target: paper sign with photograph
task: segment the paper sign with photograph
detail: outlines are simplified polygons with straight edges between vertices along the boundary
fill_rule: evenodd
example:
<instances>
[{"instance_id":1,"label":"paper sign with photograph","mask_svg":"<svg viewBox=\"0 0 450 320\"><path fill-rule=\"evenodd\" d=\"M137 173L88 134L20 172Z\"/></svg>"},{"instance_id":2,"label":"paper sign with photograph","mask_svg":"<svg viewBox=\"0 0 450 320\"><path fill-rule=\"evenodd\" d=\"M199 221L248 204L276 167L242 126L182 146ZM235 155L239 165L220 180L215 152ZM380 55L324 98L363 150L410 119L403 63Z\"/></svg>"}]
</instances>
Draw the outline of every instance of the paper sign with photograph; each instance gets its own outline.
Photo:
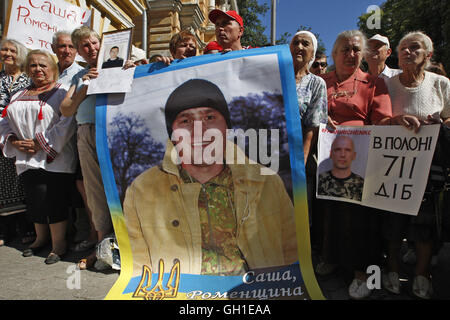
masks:
<instances>
[{"instance_id":1,"label":"paper sign with photograph","mask_svg":"<svg viewBox=\"0 0 450 320\"><path fill-rule=\"evenodd\" d=\"M338 126L336 130L328 130L325 125L321 125L319 136L319 146L317 181L317 198L343 201L357 203L362 205L404 214L417 215L426 186L429 172L439 131L439 125L423 126L419 133L415 133L401 126L370 126L352 127Z\"/></svg>"},{"instance_id":2,"label":"paper sign with photograph","mask_svg":"<svg viewBox=\"0 0 450 320\"><path fill-rule=\"evenodd\" d=\"M101 47L98 54L99 56L97 65L98 77L91 80L88 89L87 94L114 93L118 93L129 92L131 89L131 84L133 80L134 68L130 68L125 70L123 68L125 61L129 59L131 53L132 43L132 28L102 33Z\"/></svg>"},{"instance_id":3,"label":"paper sign with photograph","mask_svg":"<svg viewBox=\"0 0 450 320\"><path fill-rule=\"evenodd\" d=\"M287 45L228 53L224 55L205 55L174 61L169 67L159 63L137 67L131 92L124 95L110 94L97 98L97 147L105 188L120 249L121 275L106 298L118 299L324 299L312 270L300 122L291 55Z\"/></svg>"}]
</instances>

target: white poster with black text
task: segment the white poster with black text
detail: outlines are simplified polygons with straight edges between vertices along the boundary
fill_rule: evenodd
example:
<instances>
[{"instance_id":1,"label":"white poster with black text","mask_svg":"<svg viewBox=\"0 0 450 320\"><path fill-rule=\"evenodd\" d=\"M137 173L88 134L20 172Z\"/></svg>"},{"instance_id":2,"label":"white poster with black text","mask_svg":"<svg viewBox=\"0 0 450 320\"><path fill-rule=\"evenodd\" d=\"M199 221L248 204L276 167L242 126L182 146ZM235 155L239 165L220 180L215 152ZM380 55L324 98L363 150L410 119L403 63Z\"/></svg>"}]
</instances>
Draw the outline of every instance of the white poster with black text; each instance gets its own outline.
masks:
<instances>
[{"instance_id":1,"label":"white poster with black text","mask_svg":"<svg viewBox=\"0 0 450 320\"><path fill-rule=\"evenodd\" d=\"M438 137L440 125L434 125L422 126L418 133L409 130L402 126L362 126L358 127L338 126L335 131L321 124L319 136L318 153L317 187L316 192L317 198L350 202L393 212L411 215L417 215L426 186L431 163Z\"/></svg>"}]
</instances>

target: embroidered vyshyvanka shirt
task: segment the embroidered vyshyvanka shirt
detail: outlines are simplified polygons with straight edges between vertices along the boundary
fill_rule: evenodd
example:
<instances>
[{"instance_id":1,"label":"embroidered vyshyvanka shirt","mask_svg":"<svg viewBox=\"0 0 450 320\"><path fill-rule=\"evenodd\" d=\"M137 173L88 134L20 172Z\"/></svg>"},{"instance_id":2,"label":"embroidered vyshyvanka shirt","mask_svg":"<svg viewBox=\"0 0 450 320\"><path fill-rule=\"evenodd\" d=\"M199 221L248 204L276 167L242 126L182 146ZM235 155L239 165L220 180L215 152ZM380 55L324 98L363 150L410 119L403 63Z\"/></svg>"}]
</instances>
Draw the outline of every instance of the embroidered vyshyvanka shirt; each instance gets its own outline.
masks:
<instances>
[{"instance_id":1,"label":"embroidered vyshyvanka shirt","mask_svg":"<svg viewBox=\"0 0 450 320\"><path fill-rule=\"evenodd\" d=\"M28 90L26 89L13 96L9 105L3 110L0 122L0 142L5 156L10 157L16 157L16 165L17 173L20 174L29 169L42 169L53 172L70 173L75 172L77 158L76 153L74 135L76 131L76 124L73 117L65 117L60 114L59 107L61 102L67 94L67 89L57 83L54 89L49 92L36 96L28 95ZM19 140L28 139L36 139L42 148L35 154L29 154L18 150L9 143L8 139L11 135L15 135Z\"/></svg>"}]
</instances>

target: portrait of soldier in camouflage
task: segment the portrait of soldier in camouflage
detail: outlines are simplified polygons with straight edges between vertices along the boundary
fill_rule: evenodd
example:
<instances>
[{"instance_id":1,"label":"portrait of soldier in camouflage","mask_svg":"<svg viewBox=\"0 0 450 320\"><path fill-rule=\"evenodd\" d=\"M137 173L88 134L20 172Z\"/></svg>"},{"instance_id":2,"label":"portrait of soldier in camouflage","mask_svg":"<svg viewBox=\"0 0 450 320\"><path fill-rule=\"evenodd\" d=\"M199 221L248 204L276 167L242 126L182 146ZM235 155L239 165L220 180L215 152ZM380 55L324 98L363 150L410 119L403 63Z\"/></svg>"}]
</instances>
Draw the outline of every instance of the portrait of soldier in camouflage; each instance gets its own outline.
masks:
<instances>
[{"instance_id":1,"label":"portrait of soldier in camouflage","mask_svg":"<svg viewBox=\"0 0 450 320\"><path fill-rule=\"evenodd\" d=\"M351 171L352 162L356 159L356 154L353 140L348 136L337 136L331 145L330 156L333 165L332 169L323 173L319 174L318 190L318 194L327 196L343 198L354 200L361 201L364 182L364 179Z\"/></svg>"},{"instance_id":2,"label":"portrait of soldier in camouflage","mask_svg":"<svg viewBox=\"0 0 450 320\"><path fill-rule=\"evenodd\" d=\"M212 82L201 79L190 79L179 86L169 95L164 109L167 129L170 139L167 143L163 163L153 167L140 174L127 189L123 209L133 257L133 275L140 273L143 265L157 266L160 259L170 265L176 258L180 263L181 273L208 275L242 275L249 270L254 269L290 265L298 260L294 212L293 204L279 175L275 172L269 175L261 175L262 165L246 160L244 164L228 161L229 150L239 153L243 151L231 141L227 140L227 130L232 128L228 105L221 90ZM193 159L197 149L204 151L214 142L223 147L215 152L215 162ZM180 155L179 144L189 141L187 149L182 151L191 155ZM205 137L209 129L217 133L212 140ZM178 139L175 133L182 128L187 134ZM174 148L180 162L174 162ZM201 124L200 132L195 130Z\"/></svg>"}]
</instances>

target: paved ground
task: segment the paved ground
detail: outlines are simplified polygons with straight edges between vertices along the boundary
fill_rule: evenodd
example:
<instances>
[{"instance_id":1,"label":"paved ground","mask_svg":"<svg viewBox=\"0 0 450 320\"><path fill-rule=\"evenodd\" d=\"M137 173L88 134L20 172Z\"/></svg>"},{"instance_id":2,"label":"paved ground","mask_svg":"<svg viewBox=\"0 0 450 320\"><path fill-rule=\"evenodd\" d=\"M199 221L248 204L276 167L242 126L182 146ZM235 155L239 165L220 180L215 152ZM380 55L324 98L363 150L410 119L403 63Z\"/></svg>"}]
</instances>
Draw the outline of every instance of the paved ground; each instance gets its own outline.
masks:
<instances>
[{"instance_id":1,"label":"paved ground","mask_svg":"<svg viewBox=\"0 0 450 320\"><path fill-rule=\"evenodd\" d=\"M37 256L27 257L22 257L21 252L27 247L21 243L16 239L0 248L0 270L1 274L0 287L0 300L99 300L104 298L118 277L119 273L111 269L106 271L85 270L79 271L79 289L73 288L77 286L74 276L75 264L83 255L79 253L70 252L64 257L62 261L52 265L46 265L44 261L50 251L50 248L42 251ZM70 286L74 289L69 289L67 285L68 281Z\"/></svg>"},{"instance_id":2,"label":"paved ground","mask_svg":"<svg viewBox=\"0 0 450 320\"><path fill-rule=\"evenodd\" d=\"M432 267L432 282L434 291L433 300L450 300L450 243L445 243L438 254L438 263ZM353 279L353 273L340 269L334 274L329 276L323 277L318 276L317 279L324 295L327 299L340 300L345 300L349 299L348 291L348 287ZM402 264L401 268L400 277L402 288L401 295L395 295L383 289L378 290L374 290L368 300L408 300L417 299L411 294L411 289L414 270L412 265ZM319 258L313 252L313 262L315 266ZM405 252L406 247L404 246L402 251Z\"/></svg>"},{"instance_id":3,"label":"paved ground","mask_svg":"<svg viewBox=\"0 0 450 320\"><path fill-rule=\"evenodd\" d=\"M61 262L48 266L44 262L51 248L42 251L36 256L24 258L21 254L22 250L26 248L17 237L0 248L0 300L99 300L104 298L119 276L119 272L111 270L104 271L84 270L79 272L80 278L79 289L69 287L77 284L74 280L75 263L86 254L80 253L68 252ZM439 254L438 264L432 269L433 277L433 285L435 293L432 299L450 299L450 243L445 243ZM348 300L348 286L352 279L352 274L339 269L338 272L330 276L317 278L324 295L328 299ZM409 300L414 298L410 295L411 277L413 270L412 266L403 265L401 276L405 281L401 282L403 286L402 294L398 296L391 294L383 289L374 291L368 300ZM318 259L313 251L313 260L314 266Z\"/></svg>"}]
</instances>

